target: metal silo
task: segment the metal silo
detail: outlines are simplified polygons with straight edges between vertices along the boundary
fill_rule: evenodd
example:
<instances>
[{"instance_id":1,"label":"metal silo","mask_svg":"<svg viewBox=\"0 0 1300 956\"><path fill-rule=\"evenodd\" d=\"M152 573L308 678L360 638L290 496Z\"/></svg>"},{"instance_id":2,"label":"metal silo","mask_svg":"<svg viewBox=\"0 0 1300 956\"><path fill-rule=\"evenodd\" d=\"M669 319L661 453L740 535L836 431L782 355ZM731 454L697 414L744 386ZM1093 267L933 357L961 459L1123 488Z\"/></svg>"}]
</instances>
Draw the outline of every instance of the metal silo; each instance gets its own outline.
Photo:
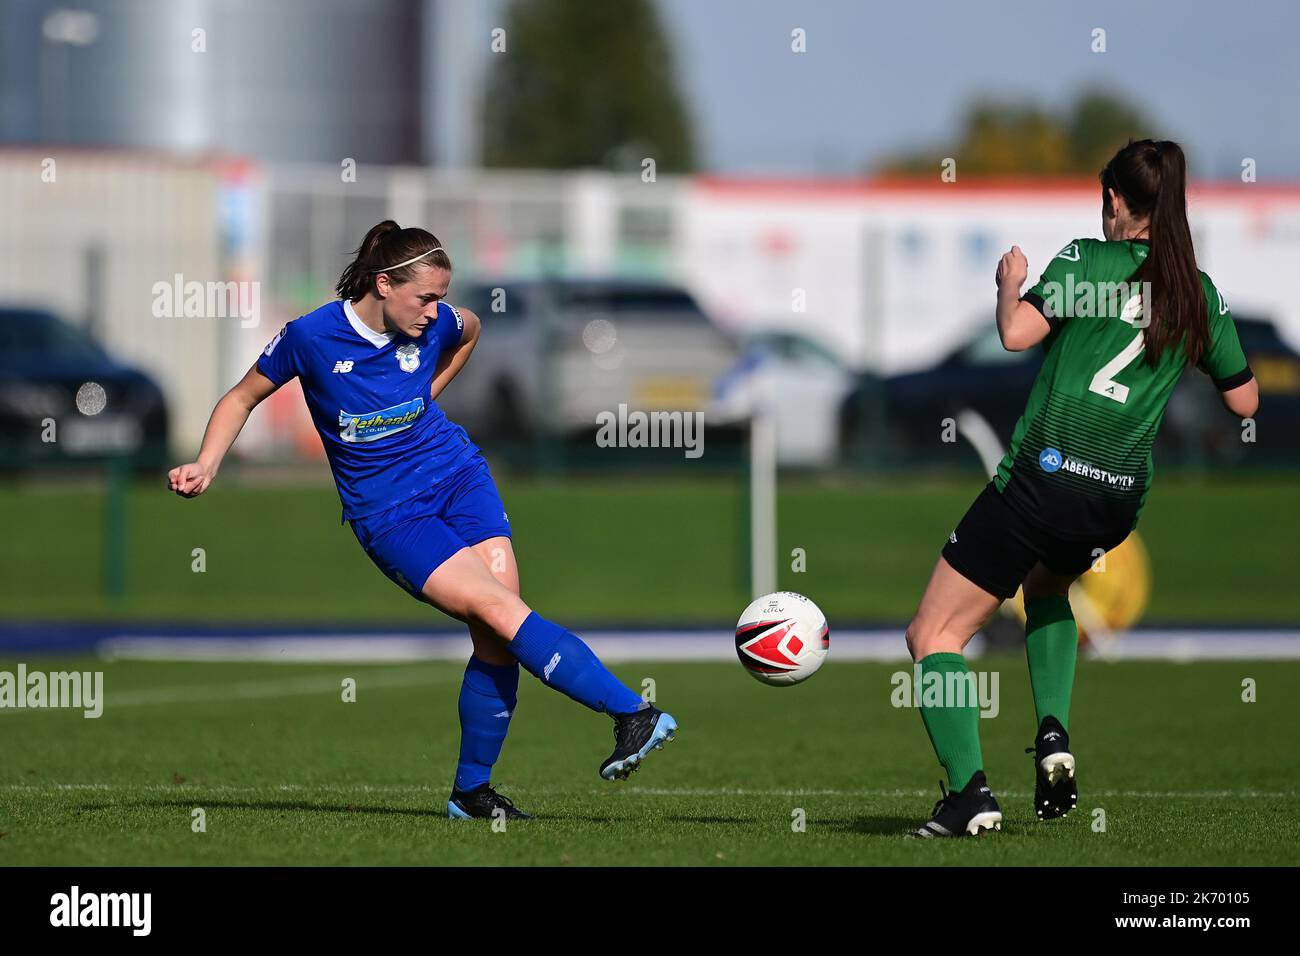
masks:
<instances>
[{"instance_id":1,"label":"metal silo","mask_svg":"<svg viewBox=\"0 0 1300 956\"><path fill-rule=\"evenodd\" d=\"M426 122L422 59L429 5L418 0L66 0L37 0L0 6L0 138L9 143L51 143L235 154L280 161L339 161L348 156L363 164L421 161L421 125Z\"/></svg>"}]
</instances>

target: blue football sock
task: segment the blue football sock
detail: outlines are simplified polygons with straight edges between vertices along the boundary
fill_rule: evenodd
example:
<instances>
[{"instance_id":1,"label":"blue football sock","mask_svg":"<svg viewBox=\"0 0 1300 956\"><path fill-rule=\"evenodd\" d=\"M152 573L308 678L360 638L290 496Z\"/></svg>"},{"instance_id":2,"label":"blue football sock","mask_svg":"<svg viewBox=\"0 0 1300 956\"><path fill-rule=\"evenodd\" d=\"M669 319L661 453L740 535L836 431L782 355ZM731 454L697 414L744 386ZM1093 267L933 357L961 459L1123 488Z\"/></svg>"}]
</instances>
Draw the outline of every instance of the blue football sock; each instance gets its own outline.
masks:
<instances>
[{"instance_id":1,"label":"blue football sock","mask_svg":"<svg viewBox=\"0 0 1300 956\"><path fill-rule=\"evenodd\" d=\"M595 711L607 711L614 714L632 713L643 706L643 700L611 674L582 640L564 628L531 611L507 647L525 669L545 683Z\"/></svg>"},{"instance_id":2,"label":"blue football sock","mask_svg":"<svg viewBox=\"0 0 1300 956\"><path fill-rule=\"evenodd\" d=\"M496 666L485 662L476 657L471 657L464 674L458 705L461 728L460 754L454 786L460 791L469 791L489 782L492 768L500 754L516 704L519 673L518 665Z\"/></svg>"}]
</instances>

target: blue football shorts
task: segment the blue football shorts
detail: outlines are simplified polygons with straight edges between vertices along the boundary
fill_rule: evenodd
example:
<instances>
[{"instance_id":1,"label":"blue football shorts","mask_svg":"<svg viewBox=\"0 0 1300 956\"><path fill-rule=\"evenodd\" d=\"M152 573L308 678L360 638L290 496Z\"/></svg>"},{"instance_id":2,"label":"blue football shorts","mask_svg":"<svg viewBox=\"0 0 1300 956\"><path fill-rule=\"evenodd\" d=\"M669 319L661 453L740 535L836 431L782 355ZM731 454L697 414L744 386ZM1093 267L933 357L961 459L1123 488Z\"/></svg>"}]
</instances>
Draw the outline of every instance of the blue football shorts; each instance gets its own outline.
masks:
<instances>
[{"instance_id":1,"label":"blue football shorts","mask_svg":"<svg viewBox=\"0 0 1300 956\"><path fill-rule=\"evenodd\" d=\"M405 503L375 515L351 520L350 525L363 549L383 573L413 596L422 600L421 591L430 574L459 550L496 536L510 537L511 533L504 506L485 459L477 454L454 474L432 486L429 490Z\"/></svg>"}]
</instances>

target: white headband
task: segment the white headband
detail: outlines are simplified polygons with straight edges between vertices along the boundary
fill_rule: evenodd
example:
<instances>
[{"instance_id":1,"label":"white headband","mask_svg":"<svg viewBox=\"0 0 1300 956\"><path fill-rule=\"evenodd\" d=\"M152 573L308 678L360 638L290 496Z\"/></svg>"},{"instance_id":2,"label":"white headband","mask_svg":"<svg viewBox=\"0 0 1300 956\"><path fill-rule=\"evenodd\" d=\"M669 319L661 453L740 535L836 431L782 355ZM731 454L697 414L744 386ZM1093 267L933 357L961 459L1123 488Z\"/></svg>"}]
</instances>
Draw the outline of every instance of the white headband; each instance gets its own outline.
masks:
<instances>
[{"instance_id":1,"label":"white headband","mask_svg":"<svg viewBox=\"0 0 1300 956\"><path fill-rule=\"evenodd\" d=\"M374 270L370 270L370 274L374 274L392 271L397 269L414 263L436 251L446 251L440 246L436 246L417 256L395 265Z\"/></svg>"}]
</instances>

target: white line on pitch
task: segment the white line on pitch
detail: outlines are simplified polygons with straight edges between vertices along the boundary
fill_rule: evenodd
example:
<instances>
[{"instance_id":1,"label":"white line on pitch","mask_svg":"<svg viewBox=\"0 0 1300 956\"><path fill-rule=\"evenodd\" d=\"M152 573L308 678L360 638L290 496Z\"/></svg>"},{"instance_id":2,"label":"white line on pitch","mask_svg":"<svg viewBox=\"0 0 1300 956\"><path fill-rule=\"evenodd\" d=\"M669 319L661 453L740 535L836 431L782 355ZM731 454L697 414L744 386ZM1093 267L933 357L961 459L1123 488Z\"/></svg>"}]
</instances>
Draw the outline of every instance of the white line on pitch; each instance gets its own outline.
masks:
<instances>
[{"instance_id":1,"label":"white line on pitch","mask_svg":"<svg viewBox=\"0 0 1300 956\"><path fill-rule=\"evenodd\" d=\"M342 793L366 792L399 793L441 793L446 789L424 785L324 784L269 784L248 786L187 784L141 784L52 783L48 784L2 784L0 789L28 791L73 790L112 791L118 790L185 793L214 792L251 793L273 790L290 792L319 791ZM621 791L605 790L609 794L624 793L637 796L695 797L704 796L774 797L922 797L931 795L931 789L754 789L732 788L626 788ZM1296 791L1226 790L1189 791L1109 790L1089 790L1088 796L1145 799L1224 799L1228 798L1261 799L1293 798L1299 795ZM502 790L535 793L575 793L582 789L551 786L510 786ZM1029 791L1001 790L998 795L1009 798L1030 797Z\"/></svg>"},{"instance_id":2,"label":"white line on pitch","mask_svg":"<svg viewBox=\"0 0 1300 956\"><path fill-rule=\"evenodd\" d=\"M860 796L874 797L895 796L932 796L933 790L926 790L732 790L724 787L695 790L691 788L628 788L629 792L652 796L841 796L849 797ZM1296 791L1224 790L1151 791L1145 790L1088 790L1088 796L1111 797L1133 797L1144 800L1204 799L1225 799L1229 797L1260 797L1266 799L1297 796ZM1031 796L1029 791L997 790L996 796L1019 798Z\"/></svg>"},{"instance_id":3,"label":"white line on pitch","mask_svg":"<svg viewBox=\"0 0 1300 956\"><path fill-rule=\"evenodd\" d=\"M181 686L143 690L118 694L106 693L105 707L146 705L218 700L233 697L247 699L335 692L341 689L341 676L314 676L266 681L247 681L222 685ZM460 674L413 673L409 667L404 669L351 675L357 680L358 694L370 689L398 688L449 682L460 679Z\"/></svg>"},{"instance_id":4,"label":"white line on pitch","mask_svg":"<svg viewBox=\"0 0 1300 956\"><path fill-rule=\"evenodd\" d=\"M357 681L358 695L372 689L390 689L451 682L460 679L460 674L452 675L429 672L415 673L408 667L403 669L325 677L319 676L207 685L183 685L118 692L106 688L104 706L106 711L121 707L207 702L230 699L253 699L338 692L341 688L341 676L353 676ZM41 708L4 708L0 714L34 712Z\"/></svg>"}]
</instances>

